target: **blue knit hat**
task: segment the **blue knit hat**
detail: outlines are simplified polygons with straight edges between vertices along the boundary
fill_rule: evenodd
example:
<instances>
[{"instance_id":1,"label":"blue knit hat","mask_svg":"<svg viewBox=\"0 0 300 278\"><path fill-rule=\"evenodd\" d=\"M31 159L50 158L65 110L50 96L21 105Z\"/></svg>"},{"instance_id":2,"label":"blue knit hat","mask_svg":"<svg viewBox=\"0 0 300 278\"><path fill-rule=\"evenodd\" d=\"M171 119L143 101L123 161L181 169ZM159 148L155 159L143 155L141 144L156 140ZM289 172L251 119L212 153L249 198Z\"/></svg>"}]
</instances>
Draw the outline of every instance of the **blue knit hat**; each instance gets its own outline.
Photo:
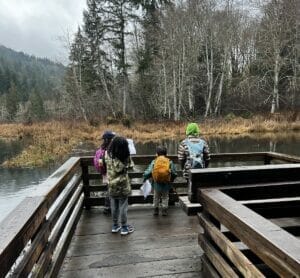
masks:
<instances>
[{"instance_id":1,"label":"blue knit hat","mask_svg":"<svg viewBox=\"0 0 300 278\"><path fill-rule=\"evenodd\" d=\"M115 133L111 131L105 131L102 136L102 139L113 139L111 138L115 137L116 133Z\"/></svg>"}]
</instances>

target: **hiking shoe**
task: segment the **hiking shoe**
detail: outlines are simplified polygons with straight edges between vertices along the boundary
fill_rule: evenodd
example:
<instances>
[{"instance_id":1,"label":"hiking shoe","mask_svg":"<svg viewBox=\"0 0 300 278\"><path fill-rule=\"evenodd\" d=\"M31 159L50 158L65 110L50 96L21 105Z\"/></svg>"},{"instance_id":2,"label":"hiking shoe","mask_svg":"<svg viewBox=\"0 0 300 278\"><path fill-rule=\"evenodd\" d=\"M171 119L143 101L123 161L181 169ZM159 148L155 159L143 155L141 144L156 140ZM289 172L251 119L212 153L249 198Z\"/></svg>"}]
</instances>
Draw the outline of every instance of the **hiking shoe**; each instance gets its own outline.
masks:
<instances>
[{"instance_id":1,"label":"hiking shoe","mask_svg":"<svg viewBox=\"0 0 300 278\"><path fill-rule=\"evenodd\" d=\"M167 216L168 214L168 212L166 208L163 208L162 211L162 216Z\"/></svg>"},{"instance_id":2,"label":"hiking shoe","mask_svg":"<svg viewBox=\"0 0 300 278\"><path fill-rule=\"evenodd\" d=\"M121 226L117 224L113 224L112 229L112 233L117 233L121 230Z\"/></svg>"},{"instance_id":3,"label":"hiking shoe","mask_svg":"<svg viewBox=\"0 0 300 278\"><path fill-rule=\"evenodd\" d=\"M133 226L129 225L124 225L123 227L122 225L121 232L120 231L121 235L126 235L130 233L134 232L134 230Z\"/></svg>"},{"instance_id":4,"label":"hiking shoe","mask_svg":"<svg viewBox=\"0 0 300 278\"><path fill-rule=\"evenodd\" d=\"M160 208L156 207L155 206L153 214L154 216L158 216L159 214L159 209Z\"/></svg>"}]
</instances>

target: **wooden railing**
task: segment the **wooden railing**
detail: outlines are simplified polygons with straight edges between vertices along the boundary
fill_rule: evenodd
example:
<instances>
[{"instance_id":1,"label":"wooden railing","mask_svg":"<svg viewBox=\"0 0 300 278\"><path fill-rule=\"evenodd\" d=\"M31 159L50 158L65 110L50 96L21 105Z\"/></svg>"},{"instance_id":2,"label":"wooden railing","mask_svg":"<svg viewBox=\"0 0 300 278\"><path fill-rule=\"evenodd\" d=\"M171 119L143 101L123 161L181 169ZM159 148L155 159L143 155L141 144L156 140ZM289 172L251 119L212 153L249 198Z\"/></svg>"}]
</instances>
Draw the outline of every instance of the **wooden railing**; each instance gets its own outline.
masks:
<instances>
[{"instance_id":1,"label":"wooden railing","mask_svg":"<svg viewBox=\"0 0 300 278\"><path fill-rule=\"evenodd\" d=\"M72 157L57 170L44 182L39 185L43 193L33 197L26 197L0 224L0 277L4 277L8 274L17 277L26 277L30 272L32 277L53 277L57 275L83 208L104 204L104 193L107 189L106 185L101 183L101 176L93 170L91 155L90 157ZM274 160L298 162L296 158L270 153L239 153L234 154L212 154L212 165L224 162L234 162L256 161L260 164L270 163ZM152 202L151 196L145 200L139 190L142 183L142 174L146 165L150 163L154 156L133 156L136 168L128 174L132 179L133 194L129 199L129 203L139 203ZM174 181L174 187L178 188L179 194L187 194L187 183L181 176L182 172L178 170L179 177ZM170 158L177 164L177 156L171 154ZM286 177L293 176L292 172L286 172ZM192 174L193 187L196 180ZM197 188L192 187L197 196Z\"/></svg>"},{"instance_id":2,"label":"wooden railing","mask_svg":"<svg viewBox=\"0 0 300 278\"><path fill-rule=\"evenodd\" d=\"M34 197L27 197L0 223L0 277L4 277L9 271L11 276L18 277L27 277L31 271L33 277L44 277L46 274L52 277L58 273L72 235L82 210L84 198L80 164L80 158L71 158L47 179L44 183L40 184L41 188L45 189L45 193Z\"/></svg>"},{"instance_id":3,"label":"wooden railing","mask_svg":"<svg viewBox=\"0 0 300 278\"><path fill-rule=\"evenodd\" d=\"M208 277L299 277L300 271L300 243L299 239L300 231L300 164L278 164L257 166L214 168L191 171L190 199L202 205L202 212L197 215L204 232L199 234L199 244L205 253L202 259L204 274ZM291 163L300 163L300 158L287 156L281 154L269 153L267 158L270 162L274 159Z\"/></svg>"},{"instance_id":4,"label":"wooden railing","mask_svg":"<svg viewBox=\"0 0 300 278\"><path fill-rule=\"evenodd\" d=\"M85 196L85 205L88 209L92 206L98 206L104 205L107 188L107 184L103 184L101 180L101 176L99 173L95 173L91 156L87 157L81 157L81 163L83 171L83 180ZM146 167L155 157L154 155L134 155L133 160L135 165L134 169L129 171L129 175L132 180L131 186L132 188L132 193L128 200L129 204L148 203L152 203L153 199L152 193L145 200L140 191L140 188L143 182L142 176L144 171ZM183 194L187 194L187 184L186 180L182 178L182 170L177 170L178 176L173 184L174 188L181 189L177 194L181 195ZM173 155L167 156L175 162L173 163L177 163L177 156ZM176 193L171 193L170 200L177 198Z\"/></svg>"}]
</instances>

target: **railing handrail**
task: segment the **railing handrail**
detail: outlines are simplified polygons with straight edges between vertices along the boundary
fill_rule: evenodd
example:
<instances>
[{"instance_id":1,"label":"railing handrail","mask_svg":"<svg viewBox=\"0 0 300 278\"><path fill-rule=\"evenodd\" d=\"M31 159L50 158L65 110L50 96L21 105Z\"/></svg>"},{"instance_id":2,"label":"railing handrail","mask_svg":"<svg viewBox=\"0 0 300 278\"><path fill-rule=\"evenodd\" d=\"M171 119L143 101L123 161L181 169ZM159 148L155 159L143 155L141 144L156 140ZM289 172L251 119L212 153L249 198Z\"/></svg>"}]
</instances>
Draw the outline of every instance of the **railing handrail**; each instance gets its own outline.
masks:
<instances>
[{"instance_id":1,"label":"railing handrail","mask_svg":"<svg viewBox=\"0 0 300 278\"><path fill-rule=\"evenodd\" d=\"M283 277L295 277L299 274L300 268L299 260L300 248L299 240L288 232L280 228L267 219L245 206L241 203L236 201L218 189L201 189L200 200L204 211L203 215L212 215L219 223L223 225L233 234L245 244L272 269L278 274ZM202 239L202 244L206 244L204 239ZM221 234L220 230L215 233ZM231 254L225 254L228 256Z\"/></svg>"},{"instance_id":2,"label":"railing handrail","mask_svg":"<svg viewBox=\"0 0 300 278\"><path fill-rule=\"evenodd\" d=\"M82 157L71 157L48 178L39 185L44 188L38 196L25 198L0 224L0 277L4 277L11 268L30 239L33 241L38 238L47 238L57 222L61 222L65 225L68 225L66 219L60 220L59 216L65 208L70 208L65 218L74 219L69 230L72 230L78 219L78 215L71 214L73 210L80 214L83 203L82 190L84 190L86 199L88 199L90 191L88 190L89 184L89 180L93 174L89 173L88 167L92 165L92 156L86 156ZM231 153L211 154L212 161L223 161L225 157L227 161L245 161L258 160L268 164L272 159L288 162L300 162L300 158L269 152L253 152L251 153ZM38 251L32 251L32 258L28 258L24 262L22 267L16 268L26 274L30 270L30 266L34 265L34 258L38 258L43 251L40 247ZM155 155L134 155L133 158L137 165L145 165L155 158ZM60 207L49 212L62 192L65 194L62 201L55 204ZM286 164L285 166L281 165L280 168L298 169L299 166L292 164ZM277 165L270 166L261 166L260 169L276 169ZM176 163L178 163L176 154L167 155ZM51 253L58 238L56 237L47 254ZM74 193L77 197L72 201L72 205L68 205ZM141 172L137 173L131 173L131 175L141 177ZM69 183L71 190L63 191ZM43 265L48 261L48 257L42 260ZM81 165L82 176L77 174L80 169ZM234 167L233 171L238 171L239 167ZM55 266L53 271L57 271ZM76 175L78 177L73 179ZM81 186L78 184L83 183Z\"/></svg>"},{"instance_id":3,"label":"railing handrail","mask_svg":"<svg viewBox=\"0 0 300 278\"><path fill-rule=\"evenodd\" d=\"M79 168L80 157L71 157L48 178L39 185L45 188L39 196L31 197L26 197L5 219L1 221L0 226L0 277L4 277L10 269L30 239L34 238L42 225L47 221L46 218L49 209L74 175L76 168Z\"/></svg>"}]
</instances>

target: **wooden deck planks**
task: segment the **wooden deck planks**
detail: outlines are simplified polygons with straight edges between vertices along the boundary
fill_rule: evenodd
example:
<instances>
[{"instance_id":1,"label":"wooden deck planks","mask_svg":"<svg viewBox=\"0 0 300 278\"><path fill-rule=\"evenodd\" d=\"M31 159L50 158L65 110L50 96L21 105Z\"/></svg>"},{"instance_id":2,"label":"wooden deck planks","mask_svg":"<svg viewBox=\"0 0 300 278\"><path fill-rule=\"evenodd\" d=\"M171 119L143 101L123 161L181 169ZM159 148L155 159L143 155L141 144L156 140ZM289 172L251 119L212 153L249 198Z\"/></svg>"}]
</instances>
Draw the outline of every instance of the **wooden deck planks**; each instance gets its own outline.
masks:
<instances>
[{"instance_id":1,"label":"wooden deck planks","mask_svg":"<svg viewBox=\"0 0 300 278\"><path fill-rule=\"evenodd\" d=\"M200 228L196 217L187 217L183 211L178 207L173 207L169 209L169 214L166 218L161 216L157 217L152 216L152 207L130 207L128 215L129 223L134 225L136 229L134 233L127 236L123 236L111 233L111 218L103 215L99 209L93 209L89 211L84 211L80 220L63 265L60 272L59 277L157 277L192 277L202 277L200 257L203 253L199 247L197 242L197 238Z\"/></svg>"},{"instance_id":2,"label":"wooden deck planks","mask_svg":"<svg viewBox=\"0 0 300 278\"><path fill-rule=\"evenodd\" d=\"M212 189L201 190L201 202L205 208L209 208L209 211L239 238L274 270L280 275L284 277L296 277L300 272L299 262L300 246L299 241L294 237L276 225L242 205L236 202L228 196L218 190Z\"/></svg>"}]
</instances>

